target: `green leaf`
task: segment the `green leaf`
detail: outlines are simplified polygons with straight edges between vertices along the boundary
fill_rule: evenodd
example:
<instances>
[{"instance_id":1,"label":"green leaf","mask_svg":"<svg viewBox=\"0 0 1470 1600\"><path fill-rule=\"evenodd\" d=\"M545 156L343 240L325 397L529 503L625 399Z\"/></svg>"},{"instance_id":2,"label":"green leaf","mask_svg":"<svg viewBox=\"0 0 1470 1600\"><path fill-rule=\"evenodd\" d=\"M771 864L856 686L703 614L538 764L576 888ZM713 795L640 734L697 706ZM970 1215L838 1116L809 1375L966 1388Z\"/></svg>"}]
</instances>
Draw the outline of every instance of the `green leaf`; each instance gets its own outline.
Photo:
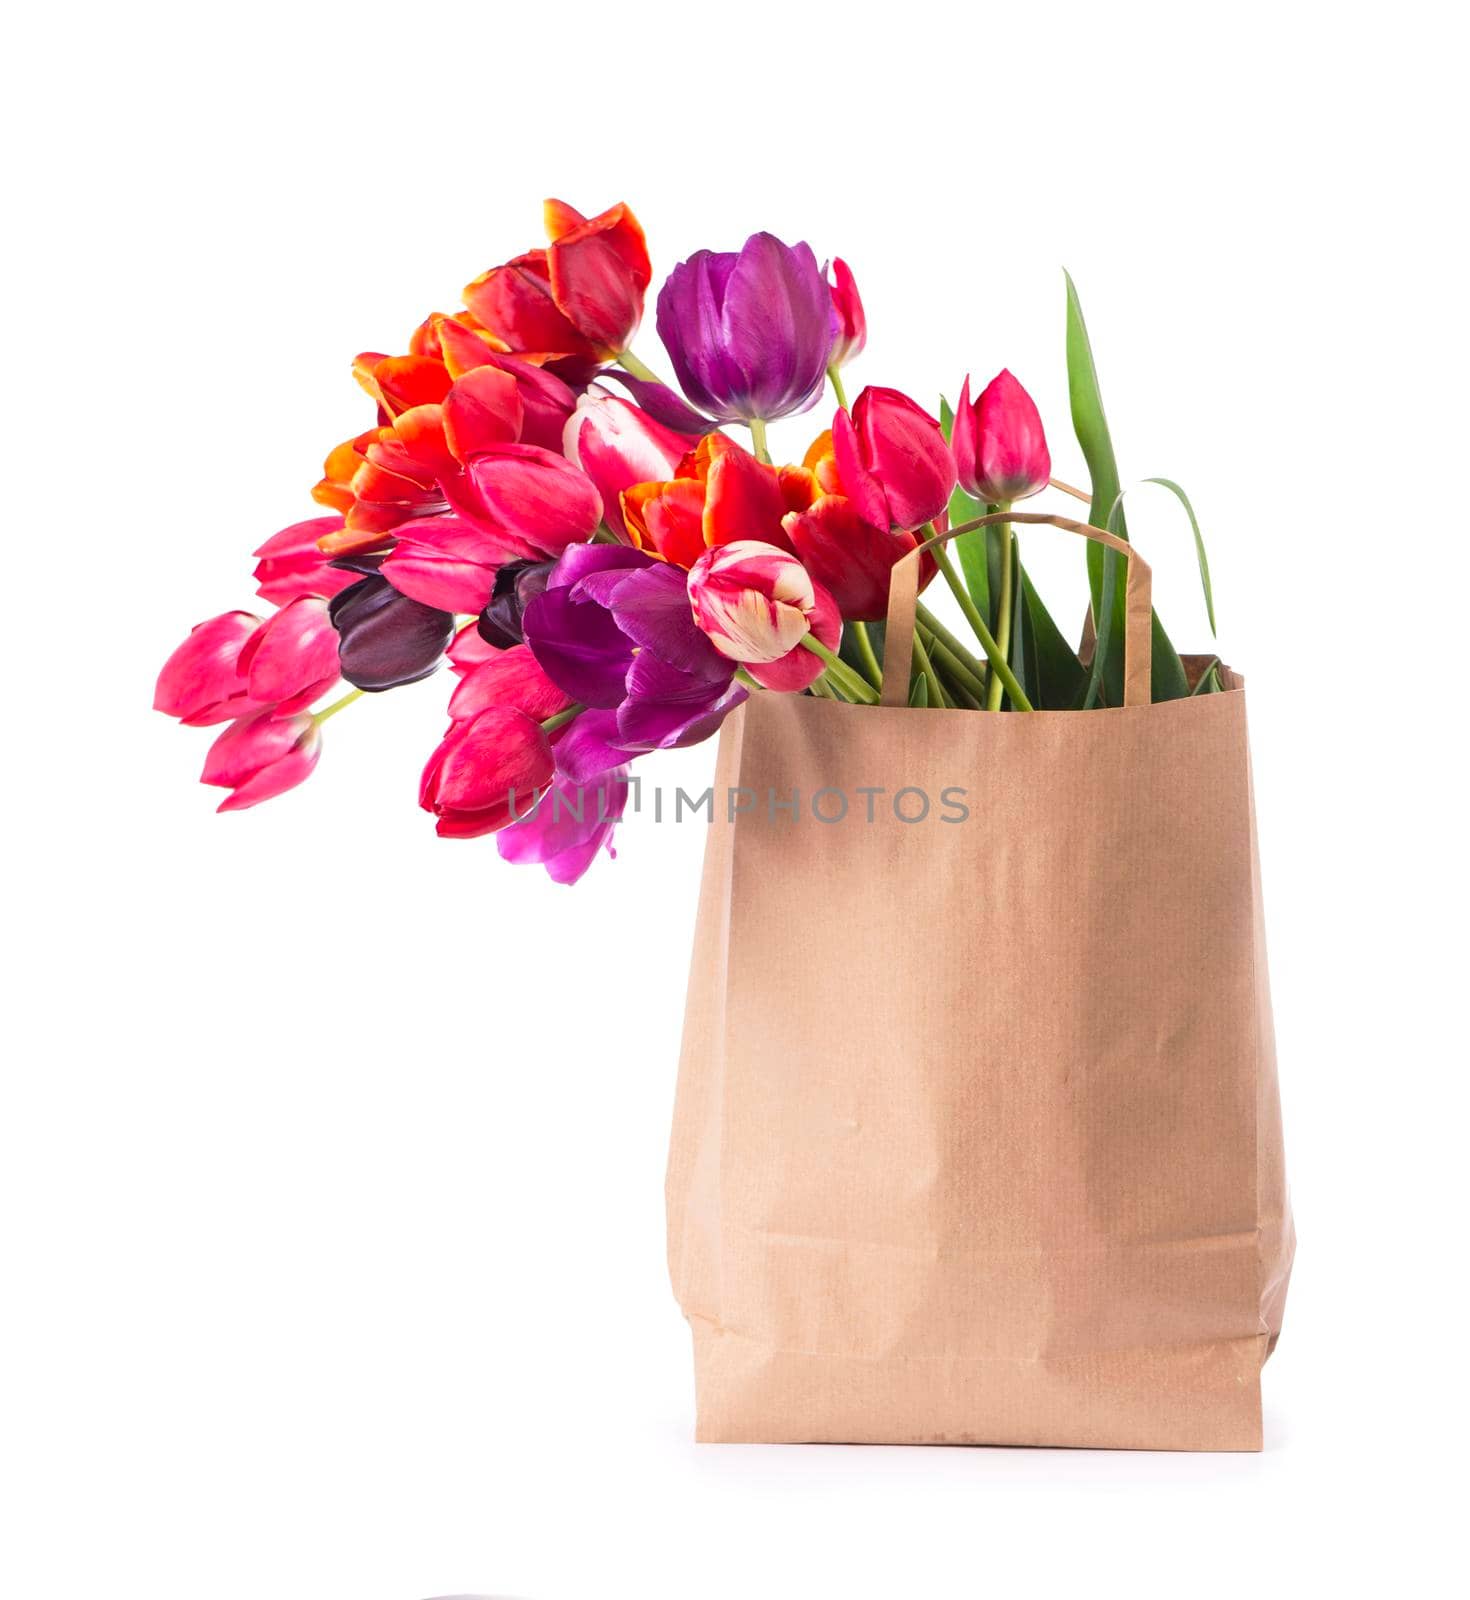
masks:
<instances>
[{"instance_id":1,"label":"green leaf","mask_svg":"<svg viewBox=\"0 0 1470 1600\"><path fill-rule=\"evenodd\" d=\"M1220 658L1216 655L1202 672L1191 695L1209 694L1221 691L1218 670L1221 664Z\"/></svg>"},{"instance_id":2,"label":"green leaf","mask_svg":"<svg viewBox=\"0 0 1470 1600\"><path fill-rule=\"evenodd\" d=\"M1115 527L1109 520L1118 500L1121 486L1091 348L1076 288L1069 274L1065 273L1067 297L1066 344L1070 408L1075 433L1089 470L1092 496L1089 519L1094 526L1108 527L1126 541L1128 537L1120 509ZM1099 683L1111 704L1122 705L1123 664L1121 651L1110 649L1115 634L1121 640L1125 610L1124 585L1116 580L1122 557L1092 541L1086 553L1098 644L1087 704L1095 704ZM1190 688L1181 662L1155 612L1153 622L1152 692L1155 701L1186 697ZM1108 604L1104 605L1104 581L1110 568L1113 572Z\"/></svg>"},{"instance_id":3,"label":"green leaf","mask_svg":"<svg viewBox=\"0 0 1470 1600\"><path fill-rule=\"evenodd\" d=\"M1201 580L1212 636L1217 636L1217 630L1208 557L1198 521L1190 501L1182 487L1174 481L1160 477L1149 477L1140 482L1162 486L1175 495L1186 511L1193 534ZM1120 487L1109 514L1108 528L1112 531L1112 517L1128 490Z\"/></svg>"},{"instance_id":4,"label":"green leaf","mask_svg":"<svg viewBox=\"0 0 1470 1600\"><path fill-rule=\"evenodd\" d=\"M911 687L908 704L912 708L927 708L929 704L927 679L921 674L916 676Z\"/></svg>"},{"instance_id":5,"label":"green leaf","mask_svg":"<svg viewBox=\"0 0 1470 1600\"><path fill-rule=\"evenodd\" d=\"M1052 618L1022 566L1020 573L1021 590L1024 598L1030 667L1035 693L1026 685L1034 706L1039 709L1067 709L1075 706L1086 689L1088 674Z\"/></svg>"}]
</instances>

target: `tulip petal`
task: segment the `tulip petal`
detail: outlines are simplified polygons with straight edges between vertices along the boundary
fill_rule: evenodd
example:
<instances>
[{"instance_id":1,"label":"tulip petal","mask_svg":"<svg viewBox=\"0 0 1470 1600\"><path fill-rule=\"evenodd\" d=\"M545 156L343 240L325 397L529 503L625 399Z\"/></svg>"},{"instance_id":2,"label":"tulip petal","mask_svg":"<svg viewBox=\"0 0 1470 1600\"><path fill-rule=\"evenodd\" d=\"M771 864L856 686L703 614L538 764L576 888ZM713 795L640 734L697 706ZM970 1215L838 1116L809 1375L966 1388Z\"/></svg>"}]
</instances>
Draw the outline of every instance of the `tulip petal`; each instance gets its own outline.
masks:
<instances>
[{"instance_id":1,"label":"tulip petal","mask_svg":"<svg viewBox=\"0 0 1470 1600\"><path fill-rule=\"evenodd\" d=\"M519 440L524 420L524 409L519 386L513 376L488 363L477 367L456 380L443 402L444 435L453 463L465 464L479 453Z\"/></svg>"},{"instance_id":2,"label":"tulip petal","mask_svg":"<svg viewBox=\"0 0 1470 1600\"><path fill-rule=\"evenodd\" d=\"M558 736L554 749L557 770L572 784L588 784L627 761L631 753L619 743L617 713L610 709L584 710Z\"/></svg>"},{"instance_id":3,"label":"tulip petal","mask_svg":"<svg viewBox=\"0 0 1470 1600\"><path fill-rule=\"evenodd\" d=\"M523 617L524 637L548 676L574 700L590 707L613 708L624 698L626 676L633 659L632 644L607 611L589 601L578 604L569 588L550 588L531 602Z\"/></svg>"},{"instance_id":4,"label":"tulip petal","mask_svg":"<svg viewBox=\"0 0 1470 1600\"><path fill-rule=\"evenodd\" d=\"M852 620L881 620L886 616L891 570L898 559L917 544L913 534L876 527L861 516L851 498L829 495L818 499L808 512L788 514L784 524L793 548L812 578L831 594L843 617Z\"/></svg>"},{"instance_id":5,"label":"tulip petal","mask_svg":"<svg viewBox=\"0 0 1470 1600\"><path fill-rule=\"evenodd\" d=\"M522 644L491 658L463 677L451 697L448 709L452 721L466 721L491 705L507 705L521 711L539 723L566 709L573 702L547 675L528 647Z\"/></svg>"}]
</instances>

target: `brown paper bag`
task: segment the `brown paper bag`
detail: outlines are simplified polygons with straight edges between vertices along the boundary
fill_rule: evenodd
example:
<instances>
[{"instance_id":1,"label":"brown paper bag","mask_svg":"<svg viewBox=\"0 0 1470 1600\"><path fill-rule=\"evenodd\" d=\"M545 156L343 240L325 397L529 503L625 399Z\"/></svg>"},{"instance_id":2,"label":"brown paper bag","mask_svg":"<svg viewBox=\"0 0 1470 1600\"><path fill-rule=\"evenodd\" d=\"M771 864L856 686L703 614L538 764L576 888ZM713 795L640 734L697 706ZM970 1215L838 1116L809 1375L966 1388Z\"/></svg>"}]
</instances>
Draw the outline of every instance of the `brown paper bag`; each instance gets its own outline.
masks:
<instances>
[{"instance_id":1,"label":"brown paper bag","mask_svg":"<svg viewBox=\"0 0 1470 1600\"><path fill-rule=\"evenodd\" d=\"M699 1440L977 1443L1200 1450L1261 1448L1260 1371L1278 1333L1294 1245L1284 1175L1243 689L1150 705L1149 569L1129 558L1125 706L1090 712L1008 714L843 705L809 697L756 693L722 732L694 950L667 1187L671 1279L694 1336ZM916 566L895 568L884 682L907 689ZM1095 528L1055 523L1127 551Z\"/></svg>"}]
</instances>

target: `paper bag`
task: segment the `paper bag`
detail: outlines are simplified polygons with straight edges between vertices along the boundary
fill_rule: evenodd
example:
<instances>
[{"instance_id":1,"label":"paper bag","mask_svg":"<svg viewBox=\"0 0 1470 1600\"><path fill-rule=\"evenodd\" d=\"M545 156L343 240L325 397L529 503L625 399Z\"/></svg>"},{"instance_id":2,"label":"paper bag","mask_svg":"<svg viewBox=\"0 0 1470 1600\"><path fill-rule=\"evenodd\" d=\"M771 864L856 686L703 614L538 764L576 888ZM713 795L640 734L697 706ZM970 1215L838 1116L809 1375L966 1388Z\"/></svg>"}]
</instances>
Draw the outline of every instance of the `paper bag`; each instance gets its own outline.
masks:
<instances>
[{"instance_id":1,"label":"paper bag","mask_svg":"<svg viewBox=\"0 0 1470 1600\"><path fill-rule=\"evenodd\" d=\"M1037 1445L1194 1450L1261 1448L1260 1370L1278 1334L1294 1244L1284 1174L1243 686L1227 671L1225 692L1149 704L1149 573L1136 554L1128 560L1126 704L1087 712L992 713L847 705L804 696L756 693L723 729L693 955L667 1187L670 1267L676 1295L693 1331L699 1440ZM884 664L890 698L907 689L916 563L895 568ZM1124 549L1099 530L1040 518Z\"/></svg>"}]
</instances>

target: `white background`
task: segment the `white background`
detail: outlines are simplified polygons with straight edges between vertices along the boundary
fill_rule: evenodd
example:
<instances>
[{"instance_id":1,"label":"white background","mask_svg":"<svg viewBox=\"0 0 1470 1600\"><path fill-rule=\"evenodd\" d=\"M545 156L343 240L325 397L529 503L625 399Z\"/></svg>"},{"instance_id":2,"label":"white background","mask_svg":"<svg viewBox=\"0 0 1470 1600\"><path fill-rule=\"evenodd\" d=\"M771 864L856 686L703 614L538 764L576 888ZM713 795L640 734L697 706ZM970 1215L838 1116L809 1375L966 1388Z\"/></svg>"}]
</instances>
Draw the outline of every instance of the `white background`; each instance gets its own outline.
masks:
<instances>
[{"instance_id":1,"label":"white background","mask_svg":"<svg viewBox=\"0 0 1470 1600\"><path fill-rule=\"evenodd\" d=\"M1120 1594L1448 1593L1458 1561L1450 1478L1463 1457L1465 1142L1465 281L1460 54L1438 5L1018 8L605 4L33 7L7 53L5 667L9 1036L0 1132L1 1591L8 1596L398 1600L465 1591L538 1600ZM1018 1451L694 1447L688 1340L663 1275L662 1174L701 830L637 825L575 891L499 862L492 842L440 843L414 801L418 769L442 729L446 678L360 703L328 725L321 769L301 791L224 819L194 780L208 740L148 711L155 669L192 622L251 599L249 550L302 515L324 450L369 420L347 366L357 349L393 349L477 271L537 242L543 194L594 210L626 197L646 223L659 279L678 257L765 228L851 261L868 305L871 344L850 379L898 384L927 399L1009 364L1042 404L1060 477L1083 479L1064 404L1062 265L1080 285L1125 478L1162 472L1191 490L1212 549L1223 655L1248 673L1290 1163L1302 1247L1283 1342L1266 1373L1267 1450L1254 1458ZM1144 489L1130 520L1176 642L1209 648L1187 533L1167 496ZM1026 547L1059 616L1081 617L1081 549L1037 532ZM704 781L706 748L661 762L665 781ZM817 419L774 433L797 454Z\"/></svg>"}]
</instances>

